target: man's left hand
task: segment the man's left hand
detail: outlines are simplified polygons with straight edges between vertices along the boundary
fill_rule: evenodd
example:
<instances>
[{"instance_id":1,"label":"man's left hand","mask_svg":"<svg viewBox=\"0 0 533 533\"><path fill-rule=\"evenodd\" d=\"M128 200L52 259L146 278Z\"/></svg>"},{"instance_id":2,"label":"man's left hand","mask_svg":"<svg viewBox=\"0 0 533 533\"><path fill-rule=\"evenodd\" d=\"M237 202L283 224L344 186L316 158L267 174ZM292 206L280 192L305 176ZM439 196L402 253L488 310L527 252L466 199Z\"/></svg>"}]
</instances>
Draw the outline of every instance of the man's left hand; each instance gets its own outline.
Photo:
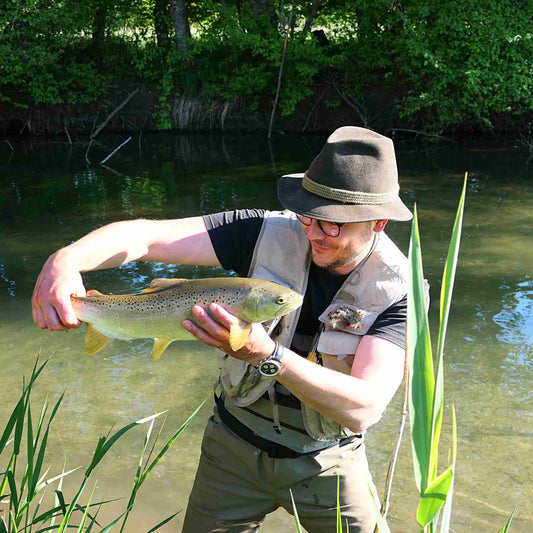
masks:
<instances>
[{"instance_id":1,"label":"man's left hand","mask_svg":"<svg viewBox=\"0 0 533 533\"><path fill-rule=\"evenodd\" d=\"M184 327L199 340L209 346L213 346L233 357L255 365L262 359L271 355L275 348L275 343L269 336L261 324L254 323L243 347L236 351L232 351L229 340L231 326L239 323L240 319L226 310L220 304L212 303L209 307L209 314L203 306L196 305L191 309L198 324L186 319L183 323Z\"/></svg>"}]
</instances>

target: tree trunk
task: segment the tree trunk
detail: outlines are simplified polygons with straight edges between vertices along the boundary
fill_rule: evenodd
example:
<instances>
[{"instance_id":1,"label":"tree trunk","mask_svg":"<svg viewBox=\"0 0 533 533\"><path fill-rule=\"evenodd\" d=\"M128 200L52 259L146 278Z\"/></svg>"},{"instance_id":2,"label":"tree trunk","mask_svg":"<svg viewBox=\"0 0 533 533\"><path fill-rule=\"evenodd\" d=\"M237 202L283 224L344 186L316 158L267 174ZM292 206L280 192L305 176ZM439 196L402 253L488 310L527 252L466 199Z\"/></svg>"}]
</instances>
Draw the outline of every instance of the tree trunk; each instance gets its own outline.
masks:
<instances>
[{"instance_id":1,"label":"tree trunk","mask_svg":"<svg viewBox=\"0 0 533 533\"><path fill-rule=\"evenodd\" d=\"M302 35L305 35L311 28L319 8L320 0L314 0L311 11L309 15L306 20L304 27L302 31Z\"/></svg>"},{"instance_id":2,"label":"tree trunk","mask_svg":"<svg viewBox=\"0 0 533 533\"><path fill-rule=\"evenodd\" d=\"M169 29L170 9L169 0L155 0L153 15L155 33L156 33L157 44L159 47L166 48L169 46Z\"/></svg>"},{"instance_id":3,"label":"tree trunk","mask_svg":"<svg viewBox=\"0 0 533 533\"><path fill-rule=\"evenodd\" d=\"M107 13L107 6L102 5L95 6L92 29L92 47L98 71L102 71L104 48Z\"/></svg>"},{"instance_id":4,"label":"tree trunk","mask_svg":"<svg viewBox=\"0 0 533 533\"><path fill-rule=\"evenodd\" d=\"M170 0L170 5L174 28L177 46L181 53L185 53L190 46L190 41L191 35L185 0Z\"/></svg>"}]
</instances>

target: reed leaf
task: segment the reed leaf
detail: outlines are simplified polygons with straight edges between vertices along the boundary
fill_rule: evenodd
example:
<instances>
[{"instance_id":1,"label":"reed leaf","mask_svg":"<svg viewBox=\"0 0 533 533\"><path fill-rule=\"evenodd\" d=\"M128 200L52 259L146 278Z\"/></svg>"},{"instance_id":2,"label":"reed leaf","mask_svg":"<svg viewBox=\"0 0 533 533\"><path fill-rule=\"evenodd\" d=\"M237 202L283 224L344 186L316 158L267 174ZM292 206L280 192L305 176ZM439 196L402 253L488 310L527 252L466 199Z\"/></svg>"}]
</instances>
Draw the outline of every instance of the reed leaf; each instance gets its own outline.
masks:
<instances>
[{"instance_id":1,"label":"reed leaf","mask_svg":"<svg viewBox=\"0 0 533 533\"><path fill-rule=\"evenodd\" d=\"M31 404L28 400L27 413L27 420L26 424L27 428L27 466L25 475L22 481L20 490L22 495L26 481L28 484L28 499L31 499L31 496L29 488L33 483L33 468L35 444L34 440L33 431L33 424L31 412Z\"/></svg>"},{"instance_id":2,"label":"reed leaf","mask_svg":"<svg viewBox=\"0 0 533 533\"><path fill-rule=\"evenodd\" d=\"M36 524L42 522L51 518L60 516L60 514L65 514L67 510L64 500L63 499L63 504L57 505L50 509L44 512L36 518L35 522ZM104 504L118 501L122 498L117 498L113 499L107 500L101 502L89 505L89 507L93 507L100 506ZM76 505L76 509L81 510L83 513L86 506L85 506ZM46 528L46 530L51 529L57 529L58 526L51 524L49 528ZM92 518L91 513L88 517ZM44 529L39 531L44 531Z\"/></svg>"},{"instance_id":3,"label":"reed leaf","mask_svg":"<svg viewBox=\"0 0 533 533\"><path fill-rule=\"evenodd\" d=\"M455 479L455 468L457 452L457 438L456 417L455 408L452 404L452 464L454 475L447 495L445 504L444 505L440 529L440 533L448 533L450 529L452 504L453 498L453 491Z\"/></svg>"},{"instance_id":4,"label":"reed leaf","mask_svg":"<svg viewBox=\"0 0 533 533\"><path fill-rule=\"evenodd\" d=\"M8 533L7 525L3 517L0 517L0 533Z\"/></svg>"},{"instance_id":5,"label":"reed leaf","mask_svg":"<svg viewBox=\"0 0 533 533\"><path fill-rule=\"evenodd\" d=\"M505 526L498 531L498 533L508 533L510 526L516 511L517 507L518 506L515 506Z\"/></svg>"},{"instance_id":6,"label":"reed leaf","mask_svg":"<svg viewBox=\"0 0 533 533\"><path fill-rule=\"evenodd\" d=\"M8 481L9 487L11 492L10 497L10 511L16 516L18 513L19 506L19 502L18 493L14 477L12 471L8 471L6 474Z\"/></svg>"},{"instance_id":7,"label":"reed leaf","mask_svg":"<svg viewBox=\"0 0 533 533\"><path fill-rule=\"evenodd\" d=\"M147 477L182 432L190 423L208 399L205 399L171 437L163 447L159 453L151 463L147 467L141 474L142 468L143 458L152 432L154 420L152 420L144 440L138 467L124 519L120 531L122 532L124 528L130 512L134 504L138 492L140 488L145 481ZM150 457L154 448L153 446L150 453Z\"/></svg>"},{"instance_id":8,"label":"reed leaf","mask_svg":"<svg viewBox=\"0 0 533 533\"><path fill-rule=\"evenodd\" d=\"M302 528L296 506L293 496L292 490L290 488L289 490L292 504L293 514L295 521L297 533L302 533Z\"/></svg>"},{"instance_id":9,"label":"reed leaf","mask_svg":"<svg viewBox=\"0 0 533 533\"><path fill-rule=\"evenodd\" d=\"M172 436L163 447L159 453L149 466L146 469L142 475L139 481L139 487L143 483L152 470L175 441L181 433L190 423L206 402L207 400L206 398L195 410L188 418Z\"/></svg>"},{"instance_id":10,"label":"reed leaf","mask_svg":"<svg viewBox=\"0 0 533 533\"><path fill-rule=\"evenodd\" d=\"M376 527L375 532L384 533L391 533L387 522L386 517L381 514L381 507L380 500L374 485L369 477L367 481L367 485L372 498L376 520Z\"/></svg>"},{"instance_id":11,"label":"reed leaf","mask_svg":"<svg viewBox=\"0 0 533 533\"><path fill-rule=\"evenodd\" d=\"M417 513L417 521L421 527L424 527L431 522L444 504L453 479L453 468L451 465L428 486L419 503Z\"/></svg>"},{"instance_id":12,"label":"reed leaf","mask_svg":"<svg viewBox=\"0 0 533 533\"><path fill-rule=\"evenodd\" d=\"M59 504L59 506L64 516L67 512L67 507L65 501L64 496L61 490L58 489L54 491L57 497Z\"/></svg>"},{"instance_id":13,"label":"reed leaf","mask_svg":"<svg viewBox=\"0 0 533 533\"><path fill-rule=\"evenodd\" d=\"M147 533L152 533L157 530L170 521L182 511L178 511L157 524L157 525L150 529Z\"/></svg>"},{"instance_id":14,"label":"reed leaf","mask_svg":"<svg viewBox=\"0 0 533 533\"><path fill-rule=\"evenodd\" d=\"M94 484L93 490L90 496L87 504L84 511L82 518L78 527L77 533L83 533L83 529L89 513L89 509L97 486L97 483Z\"/></svg>"},{"instance_id":15,"label":"reed leaf","mask_svg":"<svg viewBox=\"0 0 533 533\"><path fill-rule=\"evenodd\" d=\"M102 529L100 533L108 533L120 520L125 514L125 512L120 515L107 526L106 527Z\"/></svg>"},{"instance_id":16,"label":"reed leaf","mask_svg":"<svg viewBox=\"0 0 533 533\"><path fill-rule=\"evenodd\" d=\"M435 385L430 335L425 302L424 281L417 211L415 205L409 254L408 311L407 332L407 349L411 372L409 378L409 413L413 454L413 461L416 485L421 495L423 495L434 473L430 471L431 457L432 413Z\"/></svg>"},{"instance_id":17,"label":"reed leaf","mask_svg":"<svg viewBox=\"0 0 533 533\"><path fill-rule=\"evenodd\" d=\"M64 530L69 527L69 522L72 514L76 508L79 499L85 488L89 478L85 478L82 482L79 489L74 498L64 513L62 521L58 528L58 533L60 533Z\"/></svg>"},{"instance_id":18,"label":"reed leaf","mask_svg":"<svg viewBox=\"0 0 533 533\"><path fill-rule=\"evenodd\" d=\"M20 411L24 412L24 398L21 398L16 405L0 438L0 455L1 455L8 442L16 422L18 420Z\"/></svg>"},{"instance_id":19,"label":"reed leaf","mask_svg":"<svg viewBox=\"0 0 533 533\"><path fill-rule=\"evenodd\" d=\"M29 498L32 499L38 492L37 487L40 474L44 460L48 439L51 424L55 416L64 397L65 392L63 392L56 403L53 409L47 424L47 427L40 446L35 467L34 475L28 488Z\"/></svg>"},{"instance_id":20,"label":"reed leaf","mask_svg":"<svg viewBox=\"0 0 533 533\"><path fill-rule=\"evenodd\" d=\"M342 518L340 506L340 477L338 474L337 479L337 502L336 523L336 532L339 533L343 533L342 520Z\"/></svg>"},{"instance_id":21,"label":"reed leaf","mask_svg":"<svg viewBox=\"0 0 533 533\"><path fill-rule=\"evenodd\" d=\"M450 241L447 257L444 268L441 287L439 317L439 328L435 367L435 389L433 407L432 440L430 472L436 473L438 464L438 450L442 421L443 399L443 353L454 284L456 270L459 252L464 209L467 180L466 172Z\"/></svg>"},{"instance_id":22,"label":"reed leaf","mask_svg":"<svg viewBox=\"0 0 533 533\"><path fill-rule=\"evenodd\" d=\"M99 525L97 521L97 517L100 511L101 507L101 505L105 502L101 502L98 504L99 506L95 514L91 517L91 521L88 526L85 533L89 533L91 532L94 525L97 524Z\"/></svg>"},{"instance_id":23,"label":"reed leaf","mask_svg":"<svg viewBox=\"0 0 533 533\"><path fill-rule=\"evenodd\" d=\"M165 413L167 411L164 411L131 423L119 430L111 437L100 437L90 465L89 466L86 471L85 475L86 479L107 453L117 440L132 428L147 422Z\"/></svg>"},{"instance_id":24,"label":"reed leaf","mask_svg":"<svg viewBox=\"0 0 533 533\"><path fill-rule=\"evenodd\" d=\"M65 477L78 470L83 467L79 466L66 472L64 471L60 474L49 479L45 481L40 481L38 485L37 484L36 492L40 492L43 488L60 479L60 483L57 489L61 490L61 485L64 478Z\"/></svg>"}]
</instances>

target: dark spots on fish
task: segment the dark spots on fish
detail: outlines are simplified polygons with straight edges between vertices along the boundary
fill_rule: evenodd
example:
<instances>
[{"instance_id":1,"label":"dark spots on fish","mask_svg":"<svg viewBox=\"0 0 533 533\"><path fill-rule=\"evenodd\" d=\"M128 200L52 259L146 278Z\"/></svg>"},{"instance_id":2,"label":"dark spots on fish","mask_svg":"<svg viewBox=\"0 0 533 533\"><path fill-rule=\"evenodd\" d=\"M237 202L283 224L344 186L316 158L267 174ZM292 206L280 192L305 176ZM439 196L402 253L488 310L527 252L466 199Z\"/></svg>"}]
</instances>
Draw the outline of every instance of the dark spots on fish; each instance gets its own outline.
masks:
<instances>
[{"instance_id":1,"label":"dark spots on fish","mask_svg":"<svg viewBox=\"0 0 533 533\"><path fill-rule=\"evenodd\" d=\"M318 495L317 494L313 494L313 497L315 505L320 505L320 499Z\"/></svg>"}]
</instances>

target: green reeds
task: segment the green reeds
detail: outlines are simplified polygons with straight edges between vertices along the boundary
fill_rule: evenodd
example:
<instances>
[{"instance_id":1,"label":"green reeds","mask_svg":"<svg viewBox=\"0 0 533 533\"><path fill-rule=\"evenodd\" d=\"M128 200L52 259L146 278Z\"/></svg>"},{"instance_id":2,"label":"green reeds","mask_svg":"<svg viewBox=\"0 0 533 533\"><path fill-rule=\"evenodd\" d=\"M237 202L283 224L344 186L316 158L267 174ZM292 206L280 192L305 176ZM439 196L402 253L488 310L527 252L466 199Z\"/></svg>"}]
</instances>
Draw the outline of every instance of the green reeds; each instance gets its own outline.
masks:
<instances>
[{"instance_id":1,"label":"green reeds","mask_svg":"<svg viewBox=\"0 0 533 533\"><path fill-rule=\"evenodd\" d=\"M409 259L408 315L407 326L407 348L409 367L409 412L415 481L420 494L420 500L417 511L417 523L425 531L436 531L441 509L440 531L445 532L449 531L456 451L455 413L452 413L453 441L453 451L450 464L443 473L437 476L439 446L441 430L444 397L443 390L443 350L447 326L459 249L467 179L466 175L453 229L443 276L440 299L440 319L436 357L434 363L428 322L417 211L415 207L410 244Z\"/></svg>"},{"instance_id":2,"label":"green reeds","mask_svg":"<svg viewBox=\"0 0 533 533\"><path fill-rule=\"evenodd\" d=\"M51 424L64 397L64 392L58 399L45 423L49 405L45 400L35 428L33 420L30 397L36 381L47 363L39 364L37 359L27 385L24 381L22 394L13 411L0 438L0 505L0 533L39 532L54 530L59 533L74 528L79 532L91 532L96 525L102 533L107 533L122 520L122 532L133 507L138 491L150 473L180 434L191 421L203 405L204 401L171 437L150 463L157 439L152 444L147 459L144 463L144 455L149 446L155 420L164 413L159 413L127 425L113 434L109 433L99 439L90 464L72 500L67 503L63 489L64 478L79 468L63 472L59 475L47 478L49 470L43 467ZM133 428L148 423L147 433L144 440L131 494L125 511L105 527L97 523L97 516L102 506L116 500L101 501L97 504L93 503L96 487L95 483L87 503L81 505L80 500L94 470L121 436ZM47 489L51 489L57 481L54 504L48 509L42 509ZM149 530L154 532L172 519L176 512ZM3 454L12 446L10 455ZM24 432L26 444L23 448ZM72 521L79 521L73 526Z\"/></svg>"}]
</instances>

